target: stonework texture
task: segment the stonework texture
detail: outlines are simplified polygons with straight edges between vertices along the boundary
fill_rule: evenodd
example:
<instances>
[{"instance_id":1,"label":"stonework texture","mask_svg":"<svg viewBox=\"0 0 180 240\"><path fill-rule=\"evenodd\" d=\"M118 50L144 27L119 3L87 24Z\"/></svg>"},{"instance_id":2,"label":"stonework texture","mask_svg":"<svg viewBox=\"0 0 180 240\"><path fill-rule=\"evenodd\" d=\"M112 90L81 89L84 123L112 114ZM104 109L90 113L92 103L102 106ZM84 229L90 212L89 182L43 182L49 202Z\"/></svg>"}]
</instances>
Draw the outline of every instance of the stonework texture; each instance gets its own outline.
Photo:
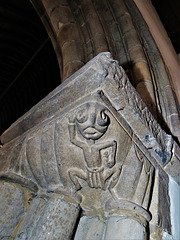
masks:
<instances>
[{"instance_id":1,"label":"stonework texture","mask_svg":"<svg viewBox=\"0 0 180 240\"><path fill-rule=\"evenodd\" d=\"M171 78L152 36L141 14L138 10L133 0L49 0L31 0L41 19L53 43L59 64L62 82L74 73L99 53L108 51L111 52L113 58L119 61L119 63L124 69L133 85L155 118L159 123L176 137L180 139L180 134L179 129L180 127L178 111L179 106L176 100L174 88L172 84ZM151 1L147 3L153 7Z\"/></svg>"},{"instance_id":2,"label":"stonework texture","mask_svg":"<svg viewBox=\"0 0 180 240\"><path fill-rule=\"evenodd\" d=\"M180 178L178 169L180 169L180 148L171 135L167 134L156 121L146 105L131 84L123 68L119 66L118 62L112 59L110 53L101 53L85 65L16 122L1 136L1 140L4 144L0 151L0 179L2 179L2 199L0 205L0 209L7 204L7 215L2 220L0 238L21 239L92 239L162 239L163 234L172 234L171 226L170 203L168 188L169 176L178 184L180 184Z\"/></svg>"}]
</instances>

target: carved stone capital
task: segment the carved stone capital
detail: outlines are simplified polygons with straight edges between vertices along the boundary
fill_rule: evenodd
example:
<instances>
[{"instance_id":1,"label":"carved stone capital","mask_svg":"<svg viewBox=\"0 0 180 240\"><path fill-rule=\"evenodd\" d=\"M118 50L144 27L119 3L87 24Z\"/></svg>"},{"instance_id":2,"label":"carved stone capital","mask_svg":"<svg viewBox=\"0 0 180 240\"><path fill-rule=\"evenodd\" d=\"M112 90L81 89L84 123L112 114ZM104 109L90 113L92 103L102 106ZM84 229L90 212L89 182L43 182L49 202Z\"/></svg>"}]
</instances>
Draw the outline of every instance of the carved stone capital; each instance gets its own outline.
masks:
<instances>
[{"instance_id":1,"label":"carved stone capital","mask_svg":"<svg viewBox=\"0 0 180 240\"><path fill-rule=\"evenodd\" d=\"M111 57L109 53L102 53L96 57L74 74L64 83L56 89L15 123L1 136L1 140L4 144L0 151L0 177L23 185L40 196L51 196L51 194L58 194L65 197L67 201L80 206L84 211L85 216L97 216L104 221L116 217L123 216L145 227L151 218L149 207L151 203L155 175L159 172L167 178L169 173L179 185L180 179L178 170L180 166L179 155L179 148L172 138L163 131L129 81L123 69Z\"/></svg>"}]
</instances>

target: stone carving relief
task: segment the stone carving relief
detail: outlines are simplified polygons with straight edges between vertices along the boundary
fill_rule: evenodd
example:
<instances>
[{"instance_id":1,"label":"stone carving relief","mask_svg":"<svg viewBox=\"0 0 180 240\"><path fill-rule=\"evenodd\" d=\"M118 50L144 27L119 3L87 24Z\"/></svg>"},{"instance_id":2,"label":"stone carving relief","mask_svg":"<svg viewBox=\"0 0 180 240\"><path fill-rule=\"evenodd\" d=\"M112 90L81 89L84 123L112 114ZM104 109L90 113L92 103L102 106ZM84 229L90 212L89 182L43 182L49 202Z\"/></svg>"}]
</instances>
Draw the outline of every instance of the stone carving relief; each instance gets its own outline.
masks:
<instances>
[{"instance_id":1,"label":"stone carving relief","mask_svg":"<svg viewBox=\"0 0 180 240\"><path fill-rule=\"evenodd\" d=\"M163 163L156 161L152 146L164 153L167 161L170 161L172 140L158 125L145 105L128 81L123 70L119 67L115 61L106 58L99 68L97 76L95 69L97 64L85 71L86 77L73 80L72 84L63 87L62 92L57 96L52 94L53 102L61 97L62 109L52 113L52 117L41 123L3 146L0 151L1 163L0 178L24 187L35 196L18 233L16 239L45 239L48 228L49 239L71 239L73 234L75 240L84 239L124 239L127 235L129 240L135 238L147 239L148 234L147 228L152 216L149 212L156 174L156 167L160 165L163 169ZM93 74L93 81L99 77L97 86L91 89L90 94L80 92L78 88L82 84L82 92L85 83L77 82L82 80L88 85ZM75 99L74 103L67 96L73 88L78 91L70 97ZM106 90L111 87L111 94ZM101 70L105 80L102 80ZM58 225L62 220L62 227ZM78 228L74 227L78 221ZM88 225L90 233L86 231ZM95 227L89 228L89 224ZM146 141L150 142L149 146ZM94 235L97 230L98 234ZM68 98L66 105L66 97Z\"/></svg>"},{"instance_id":2,"label":"stone carving relief","mask_svg":"<svg viewBox=\"0 0 180 240\"><path fill-rule=\"evenodd\" d=\"M76 116L73 120L69 122L69 131L70 139L71 143L82 149L83 152L84 162L86 166L86 171L81 170L76 168L69 170L69 175L77 190L81 189L81 186L78 180L80 178L86 181L91 188L99 188L104 190L108 187L109 189L113 188L116 184L121 170L121 165L116 162L116 155L117 141L104 141L96 143L96 140L100 139L104 135L107 130L110 123L110 120L108 116L105 112L105 107L97 103L87 103L81 107ZM79 140L77 136L77 132L78 130L83 139Z\"/></svg>"},{"instance_id":3,"label":"stone carving relief","mask_svg":"<svg viewBox=\"0 0 180 240\"><path fill-rule=\"evenodd\" d=\"M75 109L68 119L68 128L69 140L71 143L70 149L74 152L73 159L79 159L79 163L76 163L73 167L69 166L68 173L70 179L74 186L75 192L83 198L80 204L86 216L93 213L105 219L109 216L116 216L121 213L133 218L146 225L146 221L150 221L150 216L147 211L149 206L150 198L150 194L152 190L152 185L154 174L154 168L149 161L140 150L132 141L130 137L121 127L113 117L109 109L104 104L100 104L99 102L88 102ZM101 208L101 214L97 213Z\"/></svg>"},{"instance_id":4,"label":"stone carving relief","mask_svg":"<svg viewBox=\"0 0 180 240\"><path fill-rule=\"evenodd\" d=\"M80 205L84 212L84 216L96 216L104 221L108 221L112 218L117 217L122 215L134 224L134 221L143 226L141 232L146 235L145 229L151 218L148 211L153 186L154 168L149 161L137 146L133 143L131 138L113 116L111 112L101 99L97 93L94 101L90 100L83 104L76 107L59 119L33 132L22 141L13 151L19 151L17 157L18 161L16 162L11 158L8 172L6 176L22 184L31 186L31 190L38 192L38 195L55 193L63 195L71 198ZM77 235L75 239L82 237Z\"/></svg>"},{"instance_id":5,"label":"stone carving relief","mask_svg":"<svg viewBox=\"0 0 180 240\"><path fill-rule=\"evenodd\" d=\"M115 67L111 65L110 67L111 69L109 72L109 76L106 78L112 78L114 75L114 79L119 88L124 95L124 98L130 107L131 106L134 112L138 113L139 116L141 120L149 129L153 135L157 142L161 147L163 151L163 154L162 151L157 150L156 153L162 156L163 155L162 161L162 165L165 165L171 157L173 141L172 136L165 133L161 127L154 118L148 108L131 84L124 70L121 66ZM146 141L153 142L153 139L149 139L148 135ZM114 65L118 63L115 61L113 61Z\"/></svg>"},{"instance_id":6,"label":"stone carving relief","mask_svg":"<svg viewBox=\"0 0 180 240\"><path fill-rule=\"evenodd\" d=\"M119 199L123 199L123 207L127 210L137 204L141 207L143 203L146 210L149 202L149 192L151 187L153 167L136 146L132 142L130 137L113 117L109 109L102 102L99 97L98 101L88 101L72 110L72 112L40 129L33 132L14 148L15 153L18 161L14 162L14 156L10 160L9 167L6 176L16 180L22 184L30 186L32 190L49 193L53 192L70 196L77 201L79 195L83 197L83 201L82 205L85 210L93 209L87 204L90 200L87 191L92 192L100 197L93 201L94 206L100 204L103 211L109 212L109 209L121 209L122 203ZM146 194L146 204L142 202ZM133 186L129 190L129 184ZM103 203L101 199L104 198Z\"/></svg>"},{"instance_id":7,"label":"stone carving relief","mask_svg":"<svg viewBox=\"0 0 180 240\"><path fill-rule=\"evenodd\" d=\"M154 172L154 168L150 162L125 132L122 134L123 130L116 121L107 107L99 102L87 102L76 109L69 119L68 124L69 140L74 150L81 160L77 167L69 167L68 170L69 177L75 188L75 192L82 197L80 204L84 212L84 216L97 216L104 221L108 222L113 218L121 215L125 216L126 222L128 218L128 224L134 224L135 221L142 226L140 236L145 239L147 225L151 218L148 211L151 198L151 194L153 186ZM121 144L128 139L129 143L122 148ZM82 238L82 231L80 236L77 230L76 239ZM121 155L123 150L127 153L123 156Z\"/></svg>"}]
</instances>

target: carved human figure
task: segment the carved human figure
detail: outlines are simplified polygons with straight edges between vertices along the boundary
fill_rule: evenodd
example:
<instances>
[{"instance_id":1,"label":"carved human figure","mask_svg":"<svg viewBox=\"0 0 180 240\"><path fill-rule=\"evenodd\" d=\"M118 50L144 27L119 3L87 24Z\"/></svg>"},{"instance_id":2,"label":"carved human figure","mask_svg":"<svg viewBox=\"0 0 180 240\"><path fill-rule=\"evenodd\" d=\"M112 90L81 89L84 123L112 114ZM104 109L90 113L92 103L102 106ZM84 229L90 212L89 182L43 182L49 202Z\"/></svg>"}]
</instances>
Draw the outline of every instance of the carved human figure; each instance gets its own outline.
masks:
<instances>
[{"instance_id":1,"label":"carved human figure","mask_svg":"<svg viewBox=\"0 0 180 240\"><path fill-rule=\"evenodd\" d=\"M69 175L76 188L76 190L80 190L82 187L80 183L78 178L82 179L86 181L90 187L95 188L100 188L104 190L107 188L112 189L116 184L121 171L121 165L115 162L116 149L117 145L116 141L112 141L95 142L104 135L107 130L110 123L110 119L105 112L105 107L97 103L87 103L79 110L76 116L69 124L69 131L70 139L71 143L82 149L87 171L86 172L81 169L73 168L69 170ZM101 150L111 148L111 152L110 157L106 156L107 160L106 165L107 169L105 171L101 154ZM80 133L84 140L85 141L79 140L77 134L77 130ZM104 155L108 155L108 151L105 151Z\"/></svg>"}]
</instances>

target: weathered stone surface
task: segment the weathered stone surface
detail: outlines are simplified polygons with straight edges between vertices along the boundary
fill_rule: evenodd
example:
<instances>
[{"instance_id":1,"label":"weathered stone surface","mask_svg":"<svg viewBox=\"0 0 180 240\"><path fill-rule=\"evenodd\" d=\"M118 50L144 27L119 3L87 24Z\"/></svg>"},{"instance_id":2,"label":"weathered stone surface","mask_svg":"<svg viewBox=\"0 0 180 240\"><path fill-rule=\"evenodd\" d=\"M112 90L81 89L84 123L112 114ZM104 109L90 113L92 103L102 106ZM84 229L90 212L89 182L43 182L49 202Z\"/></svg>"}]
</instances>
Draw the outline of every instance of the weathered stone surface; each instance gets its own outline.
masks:
<instances>
[{"instance_id":1,"label":"weathered stone surface","mask_svg":"<svg viewBox=\"0 0 180 240\"><path fill-rule=\"evenodd\" d=\"M63 199L57 198L50 198L48 202L42 215L38 222L36 227L33 232L30 239L38 240L65 239L71 239L72 236L74 232L74 228L78 217L79 215L79 208L73 204L65 201Z\"/></svg>"},{"instance_id":2,"label":"weathered stone surface","mask_svg":"<svg viewBox=\"0 0 180 240\"><path fill-rule=\"evenodd\" d=\"M122 69L119 68L116 62L111 60L108 55L101 54L93 61L88 63L86 67L82 68L79 72L79 76L75 75L73 81L69 82L67 81L65 86L62 85L53 92L39 104L35 107L21 119L14 124L1 138L1 142L5 142L22 133L22 130L31 128L37 124L43 123L47 118L52 119L57 114L64 110L67 105L71 106L73 102L86 95L86 96L91 92L96 91L100 86L105 95L104 99L109 98L111 99L111 103L119 113L119 115L126 119L125 121L127 122L146 147L151 153L158 161L162 165L167 164L170 159L171 154L168 149L164 151L160 150L166 146L170 149L172 144L172 140L169 136L164 134L164 132L156 122L140 98L130 84ZM86 84L86 88L82 87L81 92L79 88L80 84ZM115 80L111 72L117 75ZM160 144L165 146L155 147ZM110 74L106 75L108 70ZM94 70L98 68L98 72ZM73 93L70 89L73 88ZM47 114L47 108L48 110L48 117Z\"/></svg>"},{"instance_id":3,"label":"weathered stone surface","mask_svg":"<svg viewBox=\"0 0 180 240\"><path fill-rule=\"evenodd\" d=\"M173 135L179 138L180 131L179 133L180 126L179 128L180 121L178 116L177 118L179 105L176 103L176 99L175 95L172 89L168 87L171 86L171 80L169 76L169 72L167 71L167 67L171 65L174 67L177 63L177 69L179 69L179 65L178 60L176 64L169 56L170 51L162 51L166 56L166 60L162 58L161 53L160 55L159 49L164 49L164 44L161 43L164 41L169 41L168 36L164 37L164 30L162 35L156 32L157 28L151 27L151 32L148 30L149 26L158 25L159 18L158 20L151 16L156 15L156 12L154 12L154 8L150 0L145 2L136 0L134 1L130 0L126 0L126 5L130 13L133 18L137 30L140 37L145 44L144 46L148 55L148 57L152 67L152 77L154 74L154 79L156 86L154 90L158 92L158 99L161 109L159 109L160 112L167 125L170 129ZM172 124L172 119L170 118L174 105L176 109L174 113L176 116L176 124ZM139 10L143 5L146 6L141 13ZM146 20L148 24L142 21L142 14ZM152 31L157 41L152 40ZM158 40L159 47L156 45ZM164 60L167 61L164 65ZM172 71L171 70L171 66L168 70ZM174 57L173 60L178 58ZM168 90L165 90L167 86ZM139 9L136 8L138 5ZM173 53L174 55L174 51L172 48ZM179 73L179 70L176 72ZM145 13L148 12L148 14Z\"/></svg>"},{"instance_id":4,"label":"weathered stone surface","mask_svg":"<svg viewBox=\"0 0 180 240\"><path fill-rule=\"evenodd\" d=\"M88 240L92 239L95 240L100 240L104 239L106 227L106 223L103 219L99 219L99 217L90 217L83 216L80 220L75 236L74 240L81 240L79 239Z\"/></svg>"},{"instance_id":5,"label":"weathered stone surface","mask_svg":"<svg viewBox=\"0 0 180 240\"><path fill-rule=\"evenodd\" d=\"M98 240L121 240L128 239L126 240L139 239L143 240L147 239L146 228L146 227L132 219L120 216L121 217L111 217L107 220L103 219L99 219L98 217L85 216L80 219L80 221L76 232L75 239L76 240L82 239L85 240L91 240L89 239Z\"/></svg>"},{"instance_id":6,"label":"weathered stone surface","mask_svg":"<svg viewBox=\"0 0 180 240\"><path fill-rule=\"evenodd\" d=\"M154 105L153 99L156 99L156 106L168 126L175 136L179 136L179 118L172 116L173 112L171 110L174 106L176 110L175 112L178 116L178 105L174 102L173 89L163 90L163 86L171 85L171 81L165 65L155 43L143 18L132 0L100 1L67 1L57 0L51 1L43 0L41 5L36 0L32 0L39 13L44 21L49 34L55 43L55 50L59 60L61 73L65 78L80 68L92 58L100 51L110 51L115 59L119 60L121 65L125 67L127 72L130 72L129 76L133 75L131 81L136 86L139 76L133 71L131 72L132 63L139 63L139 51L142 55L141 62L145 62L144 69L141 65L142 75L141 81L146 81L149 74L149 80L153 85L145 85L146 89L149 94L144 99L149 108ZM65 38L66 43L74 41L77 47L73 56L73 51L68 51L62 56L62 46L60 39ZM69 28L70 36L66 37L66 33L63 29L63 25L67 23L76 25L74 29ZM141 47L135 54L132 54L131 49L135 46ZM69 64L63 65L66 61L63 57L68 58L69 55ZM95 35L101 35L103 39L95 39ZM70 44L68 50L75 47ZM62 30L58 37L57 38L58 30ZM151 111L154 114L153 106ZM80 60L78 65L77 59ZM152 4L148 5L152 8Z\"/></svg>"},{"instance_id":7,"label":"weathered stone surface","mask_svg":"<svg viewBox=\"0 0 180 240\"><path fill-rule=\"evenodd\" d=\"M79 215L80 206L85 216L80 221L78 229L84 229L89 220L93 230L87 233L97 238L103 234L104 224L98 222L101 233L95 232L94 221L102 218L107 224L107 229L114 225L119 229L118 224L125 226L116 234L124 236L128 233L128 225L132 223L132 230L127 237L131 239L134 233L134 229L138 229L139 238L145 239L151 215L149 212L154 184L157 170L162 171L158 185L158 210L155 214L160 214L162 226L170 232L168 192L168 184L161 184L168 179L165 169L168 164L173 161L172 157L174 153L175 143L173 139L163 131L130 83L123 69L110 56L108 52L99 55L63 84L50 94L21 119L16 122L2 137L6 143L1 149L2 162L1 178L5 177L12 181L21 183L20 179L24 179L31 184L31 189L38 195L49 199L42 211L38 209L38 203L33 206L27 216L30 226L28 231L32 239L69 239L74 232L74 228ZM37 226L31 225L31 213L33 207L34 215ZM178 171L174 171L174 179L179 179ZM39 220L35 217L39 210L42 214ZM77 238L86 232L77 231ZM164 191L167 203L162 199ZM111 238L112 231L108 230L109 238ZM165 207L167 215L162 215ZM23 135L21 127L24 127L25 132ZM176 144L176 156L179 148ZM17 234L24 233L23 229ZM15 142L12 137L17 137Z\"/></svg>"},{"instance_id":8,"label":"weathered stone surface","mask_svg":"<svg viewBox=\"0 0 180 240\"><path fill-rule=\"evenodd\" d=\"M180 155L179 146L175 143L173 151L173 155L171 161L166 165L165 170L167 173L168 174L172 177L174 181L178 183L179 186L180 184Z\"/></svg>"},{"instance_id":9,"label":"weathered stone surface","mask_svg":"<svg viewBox=\"0 0 180 240\"><path fill-rule=\"evenodd\" d=\"M124 217L111 217L108 221L106 230L106 234L104 239L122 240L126 239L128 240L137 239L146 240L147 238L146 227L136 221L133 221L135 220Z\"/></svg>"},{"instance_id":10,"label":"weathered stone surface","mask_svg":"<svg viewBox=\"0 0 180 240\"><path fill-rule=\"evenodd\" d=\"M11 236L15 230L15 229L24 216L25 210L23 194L23 192L16 186L12 184L1 181L0 184L0 234L0 239L6 240L10 239Z\"/></svg>"},{"instance_id":11,"label":"weathered stone surface","mask_svg":"<svg viewBox=\"0 0 180 240\"><path fill-rule=\"evenodd\" d=\"M20 228L15 238L17 240L33 239L31 238L33 230L36 228L39 220L41 218L46 206L46 202L48 202L42 198L35 198L31 204L31 205Z\"/></svg>"}]
</instances>

